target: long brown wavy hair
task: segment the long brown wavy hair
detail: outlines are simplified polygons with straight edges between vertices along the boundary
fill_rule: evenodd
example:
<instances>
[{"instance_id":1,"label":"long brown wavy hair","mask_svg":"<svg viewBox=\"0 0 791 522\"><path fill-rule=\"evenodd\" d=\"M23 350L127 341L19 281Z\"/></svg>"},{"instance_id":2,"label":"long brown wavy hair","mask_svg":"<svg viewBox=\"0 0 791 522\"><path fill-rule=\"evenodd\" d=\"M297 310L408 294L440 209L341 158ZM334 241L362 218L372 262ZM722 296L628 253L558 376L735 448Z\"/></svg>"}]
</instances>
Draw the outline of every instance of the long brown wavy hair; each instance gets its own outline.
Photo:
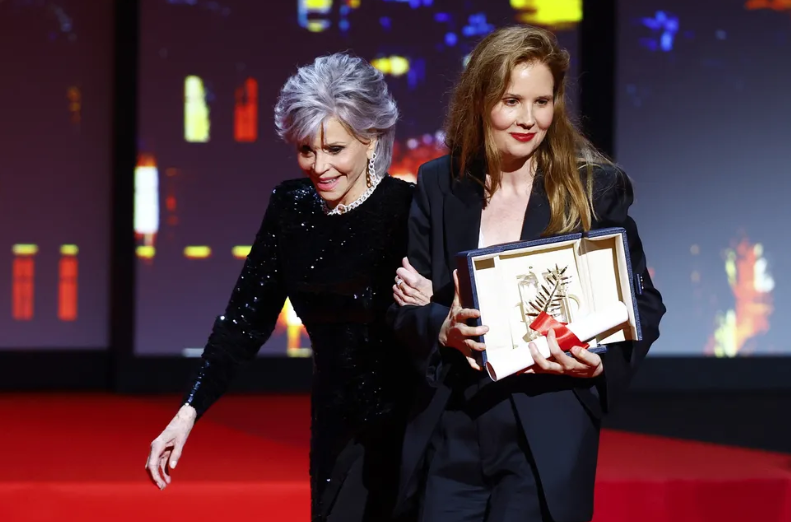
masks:
<instances>
[{"instance_id":1,"label":"long brown wavy hair","mask_svg":"<svg viewBox=\"0 0 791 522\"><path fill-rule=\"evenodd\" d=\"M541 28L521 25L502 28L486 36L475 48L453 92L445 127L447 145L454 163L458 163L457 176L469 175L473 165L482 165L489 176L489 183L472 176L484 185L486 201L497 191L501 183L501 158L494 143L489 114L505 93L515 66L526 63L542 63L548 67L554 79L554 111L553 122L535 153L536 168L542 173L551 211L550 222L544 234L549 235L590 229L593 215L593 165L612 164L604 155L597 151L572 123L567 112L565 99L566 75L569 68L569 53L560 47L554 34ZM587 170L587 176L580 176L583 169Z\"/></svg>"}]
</instances>

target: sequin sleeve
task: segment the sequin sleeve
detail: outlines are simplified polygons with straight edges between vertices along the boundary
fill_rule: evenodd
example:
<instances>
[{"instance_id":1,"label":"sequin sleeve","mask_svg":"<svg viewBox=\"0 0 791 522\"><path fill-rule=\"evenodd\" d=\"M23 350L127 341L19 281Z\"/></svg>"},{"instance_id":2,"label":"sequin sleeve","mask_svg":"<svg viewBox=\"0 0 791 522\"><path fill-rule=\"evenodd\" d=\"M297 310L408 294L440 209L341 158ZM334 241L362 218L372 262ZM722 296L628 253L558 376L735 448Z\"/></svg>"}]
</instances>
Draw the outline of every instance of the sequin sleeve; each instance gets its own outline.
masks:
<instances>
[{"instance_id":1,"label":"sequin sleeve","mask_svg":"<svg viewBox=\"0 0 791 522\"><path fill-rule=\"evenodd\" d=\"M193 406L200 417L227 389L234 376L239 365L254 358L263 344L271 335L286 298L286 293L280 265L279 244L279 215L283 205L282 189L275 189L272 193L269 204L251 250L242 269L223 315L216 318L202 356L198 371L183 401Z\"/></svg>"}]
</instances>

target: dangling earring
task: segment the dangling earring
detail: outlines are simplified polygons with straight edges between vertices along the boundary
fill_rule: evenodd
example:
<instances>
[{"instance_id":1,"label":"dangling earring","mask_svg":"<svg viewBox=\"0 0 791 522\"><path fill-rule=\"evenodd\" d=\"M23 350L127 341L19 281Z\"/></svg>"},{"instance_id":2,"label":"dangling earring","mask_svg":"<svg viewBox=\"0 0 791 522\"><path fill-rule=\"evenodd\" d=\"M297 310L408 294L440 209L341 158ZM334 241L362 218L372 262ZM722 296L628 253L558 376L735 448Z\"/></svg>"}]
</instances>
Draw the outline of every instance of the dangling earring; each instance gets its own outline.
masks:
<instances>
[{"instance_id":1,"label":"dangling earring","mask_svg":"<svg viewBox=\"0 0 791 522\"><path fill-rule=\"evenodd\" d=\"M376 152L373 152L372 157L368 160L368 166L367 187L370 188L373 186L376 177L375 162L377 156Z\"/></svg>"}]
</instances>

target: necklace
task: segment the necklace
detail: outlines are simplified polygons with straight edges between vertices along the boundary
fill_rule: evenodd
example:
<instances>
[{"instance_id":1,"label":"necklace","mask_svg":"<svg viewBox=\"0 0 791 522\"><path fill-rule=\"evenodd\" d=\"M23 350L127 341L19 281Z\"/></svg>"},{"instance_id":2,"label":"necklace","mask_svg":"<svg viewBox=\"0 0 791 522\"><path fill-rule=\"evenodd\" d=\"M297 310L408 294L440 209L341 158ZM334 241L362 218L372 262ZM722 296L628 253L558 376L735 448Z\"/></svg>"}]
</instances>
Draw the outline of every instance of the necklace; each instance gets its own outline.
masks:
<instances>
[{"instance_id":1,"label":"necklace","mask_svg":"<svg viewBox=\"0 0 791 522\"><path fill-rule=\"evenodd\" d=\"M342 215L358 207L370 197L380 182L382 178L376 175L372 180L371 185L363 194L350 204L346 205L339 203L336 207L331 209L322 198L322 204L323 212L327 215Z\"/></svg>"}]
</instances>

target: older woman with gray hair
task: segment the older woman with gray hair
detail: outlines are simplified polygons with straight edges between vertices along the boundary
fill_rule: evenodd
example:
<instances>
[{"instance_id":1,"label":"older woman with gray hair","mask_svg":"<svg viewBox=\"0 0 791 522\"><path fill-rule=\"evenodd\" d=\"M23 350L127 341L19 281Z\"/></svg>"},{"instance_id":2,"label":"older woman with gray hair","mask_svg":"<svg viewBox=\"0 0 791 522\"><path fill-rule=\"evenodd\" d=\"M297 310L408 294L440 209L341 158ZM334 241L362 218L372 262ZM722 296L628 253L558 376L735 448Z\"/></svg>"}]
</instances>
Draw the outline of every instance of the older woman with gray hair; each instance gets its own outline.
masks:
<instances>
[{"instance_id":1,"label":"older woman with gray hair","mask_svg":"<svg viewBox=\"0 0 791 522\"><path fill-rule=\"evenodd\" d=\"M301 68L284 84L274 112L278 135L296 148L298 165L307 177L283 182L273 190L261 225L224 313L216 319L203 353L201 366L176 416L152 444L146 468L157 487L166 488L193 425L224 392L241 362L252 360L272 332L287 296L308 331L313 349L312 426L310 465L313 520L389 521L398 486L401 447L407 412L419 375L386 324L385 315L394 298L393 279L398 268L406 281L397 289L398 301L425 305L431 296L431 282L411 273L406 262L407 222L414 185L388 176L398 112L382 74L362 59L345 54L332 54Z\"/></svg>"}]
</instances>

